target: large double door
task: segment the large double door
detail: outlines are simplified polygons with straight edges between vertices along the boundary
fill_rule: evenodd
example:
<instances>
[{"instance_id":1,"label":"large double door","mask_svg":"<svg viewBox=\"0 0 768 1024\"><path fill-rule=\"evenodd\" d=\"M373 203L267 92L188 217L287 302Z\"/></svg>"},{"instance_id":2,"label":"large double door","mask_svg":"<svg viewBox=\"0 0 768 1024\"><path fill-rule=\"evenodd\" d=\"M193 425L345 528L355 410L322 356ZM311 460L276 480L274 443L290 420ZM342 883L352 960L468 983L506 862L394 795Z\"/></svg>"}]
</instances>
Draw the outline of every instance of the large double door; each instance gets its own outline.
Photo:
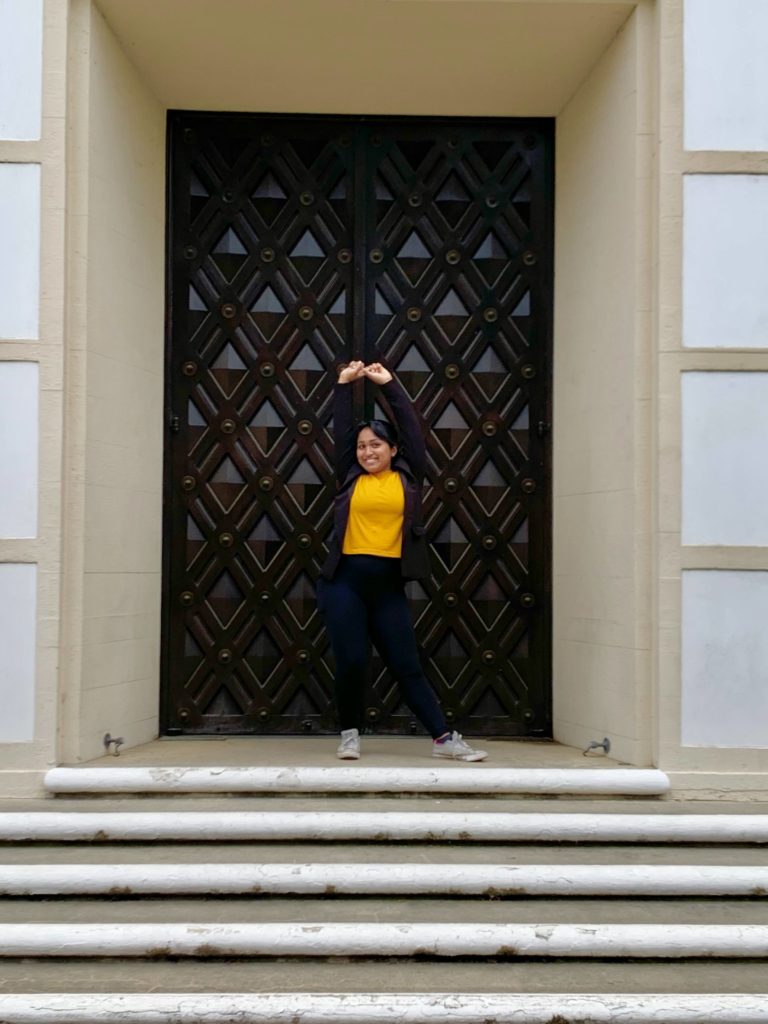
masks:
<instances>
[{"instance_id":1,"label":"large double door","mask_svg":"<svg viewBox=\"0 0 768 1024\"><path fill-rule=\"evenodd\" d=\"M409 586L424 667L452 724L471 735L550 735L550 476L553 134L551 121L387 120L172 113L169 118L169 291L164 549L163 726L168 733L293 733L334 731L332 657L315 602L315 586L330 530L333 493L331 403L335 366L352 358L382 361L395 372L415 403L427 430L429 469L424 505L433 570L429 580ZM384 667L374 658L366 716L376 731L406 733L419 729ZM369 384L357 385L359 418L386 413Z\"/></svg>"}]
</instances>

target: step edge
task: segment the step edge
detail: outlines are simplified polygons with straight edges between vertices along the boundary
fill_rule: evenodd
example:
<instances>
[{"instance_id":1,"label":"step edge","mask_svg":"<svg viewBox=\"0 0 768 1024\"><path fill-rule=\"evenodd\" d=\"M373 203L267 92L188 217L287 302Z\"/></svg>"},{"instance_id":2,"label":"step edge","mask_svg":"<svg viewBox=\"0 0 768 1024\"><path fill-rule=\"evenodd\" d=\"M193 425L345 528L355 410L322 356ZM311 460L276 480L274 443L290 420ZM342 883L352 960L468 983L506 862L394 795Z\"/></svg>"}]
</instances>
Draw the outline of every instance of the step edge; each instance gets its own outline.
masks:
<instances>
[{"instance_id":1,"label":"step edge","mask_svg":"<svg viewBox=\"0 0 768 1024\"><path fill-rule=\"evenodd\" d=\"M439 841L460 840L547 842L573 841L666 842L768 842L768 814L665 814L597 813L448 812L294 811L45 811L0 813L0 842L48 840L75 841L137 841L150 839L231 841L242 840L310 840Z\"/></svg>"},{"instance_id":2,"label":"step edge","mask_svg":"<svg viewBox=\"0 0 768 1024\"><path fill-rule=\"evenodd\" d=\"M43 782L48 793L119 792L292 792L415 792L600 794L663 796L671 790L668 776L658 769L518 769L490 768L480 765L471 768L445 765L440 768L317 767L301 766L287 768L265 767L134 767L120 768L57 767L46 772Z\"/></svg>"},{"instance_id":3,"label":"step edge","mask_svg":"<svg viewBox=\"0 0 768 1024\"><path fill-rule=\"evenodd\" d=\"M588 1020L596 1024L610 1024L620 1018L623 1024L700 1024L702 1017L713 1024L767 1024L768 1001L764 995L736 994L688 994L516 993L512 994L368 993L332 996L324 993L282 992L257 994L229 993L155 993L151 994L25 993L0 995L0 1013L5 1024L169 1024L229 1024L234 1018L241 1024L276 1024L290 1019L299 1024L391 1024L394 1015L399 1024L441 1024L447 1019L457 1024L549 1024L557 1016L565 1021Z\"/></svg>"},{"instance_id":4,"label":"step edge","mask_svg":"<svg viewBox=\"0 0 768 1024\"><path fill-rule=\"evenodd\" d=\"M0 957L137 957L142 958L195 957L401 957L426 956L433 959L472 957L584 959L600 958L673 959L685 958L768 959L768 925L618 924L451 924L448 931L443 923L396 923L366 922L326 924L321 922L241 923L136 923L105 924L49 923L0 924Z\"/></svg>"},{"instance_id":5,"label":"step edge","mask_svg":"<svg viewBox=\"0 0 768 1024\"><path fill-rule=\"evenodd\" d=\"M579 896L725 896L758 899L768 896L768 867L724 865L481 864L418 864L346 862L336 863L242 863L124 864L39 864L0 865L0 896L99 895L103 896L190 895L353 895L536 896L574 897Z\"/></svg>"}]
</instances>

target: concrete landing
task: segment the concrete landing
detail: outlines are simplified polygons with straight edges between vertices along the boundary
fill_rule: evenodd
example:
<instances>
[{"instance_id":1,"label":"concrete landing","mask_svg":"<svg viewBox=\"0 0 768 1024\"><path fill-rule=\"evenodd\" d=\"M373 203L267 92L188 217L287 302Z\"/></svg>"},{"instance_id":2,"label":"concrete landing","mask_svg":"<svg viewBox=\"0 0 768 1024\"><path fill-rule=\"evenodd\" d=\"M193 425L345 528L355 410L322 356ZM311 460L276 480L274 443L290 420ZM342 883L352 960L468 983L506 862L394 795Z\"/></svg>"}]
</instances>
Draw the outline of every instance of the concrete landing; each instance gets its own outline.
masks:
<instances>
[{"instance_id":1,"label":"concrete landing","mask_svg":"<svg viewBox=\"0 0 768 1024\"><path fill-rule=\"evenodd\" d=\"M88 767L141 767L204 767L213 765L228 767L273 767L289 766L326 767L340 764L335 754L338 741L337 736L238 736L234 737L164 737L149 743L121 751L118 757L110 755L88 762ZM581 750L549 741L521 741L491 738L478 739L467 736L468 742L489 752L485 766L499 768L602 768L619 767L621 763L601 754L584 755ZM364 735L361 739L362 755L358 765L374 767L433 767L437 762L431 755L431 743L428 737L372 736Z\"/></svg>"}]
</instances>

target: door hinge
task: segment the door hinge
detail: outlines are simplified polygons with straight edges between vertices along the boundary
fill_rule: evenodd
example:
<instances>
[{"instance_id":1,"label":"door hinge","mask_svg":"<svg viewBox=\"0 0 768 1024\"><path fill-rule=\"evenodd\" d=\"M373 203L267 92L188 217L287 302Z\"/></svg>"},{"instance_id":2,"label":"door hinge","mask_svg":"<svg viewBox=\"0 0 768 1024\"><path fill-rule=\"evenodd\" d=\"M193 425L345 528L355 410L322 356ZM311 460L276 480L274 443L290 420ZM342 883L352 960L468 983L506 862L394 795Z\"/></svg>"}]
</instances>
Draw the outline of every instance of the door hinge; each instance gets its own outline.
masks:
<instances>
[{"instance_id":1,"label":"door hinge","mask_svg":"<svg viewBox=\"0 0 768 1024\"><path fill-rule=\"evenodd\" d=\"M537 421L536 431L539 438L542 438L548 435L550 430L550 425L544 421Z\"/></svg>"},{"instance_id":2,"label":"door hinge","mask_svg":"<svg viewBox=\"0 0 768 1024\"><path fill-rule=\"evenodd\" d=\"M175 434L179 433L180 429L180 417L177 415L171 415L169 423L171 433Z\"/></svg>"}]
</instances>

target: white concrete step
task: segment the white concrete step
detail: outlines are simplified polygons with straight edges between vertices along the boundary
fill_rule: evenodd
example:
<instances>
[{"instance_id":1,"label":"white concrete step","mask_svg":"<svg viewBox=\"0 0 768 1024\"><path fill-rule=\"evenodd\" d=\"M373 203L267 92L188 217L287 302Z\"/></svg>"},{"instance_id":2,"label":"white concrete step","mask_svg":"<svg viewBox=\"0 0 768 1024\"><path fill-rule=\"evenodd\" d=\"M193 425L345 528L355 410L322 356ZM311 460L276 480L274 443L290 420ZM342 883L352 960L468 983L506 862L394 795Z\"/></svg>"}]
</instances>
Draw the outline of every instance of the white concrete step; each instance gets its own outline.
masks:
<instances>
[{"instance_id":1,"label":"white concrete step","mask_svg":"<svg viewBox=\"0 0 768 1024\"><path fill-rule=\"evenodd\" d=\"M96 958L0 958L0 993L81 993L82 1004L87 1007L89 994L187 994L193 1006L195 996L242 994L282 994L287 1012L293 1005L307 1005L298 995L379 993L385 987L420 998L425 993L435 993L439 999L452 993L458 1000L471 993L523 993L531 995L601 993L606 1000L614 994L678 994L682 1004L686 995L720 993L759 995L768 1005L768 985L764 960L689 960L519 959L405 959L309 958L297 962L295 958L192 959Z\"/></svg>"},{"instance_id":2,"label":"white concrete step","mask_svg":"<svg viewBox=\"0 0 768 1024\"><path fill-rule=\"evenodd\" d=\"M227 811L103 812L57 811L0 813L0 842L42 842L245 841L321 841L434 842L457 841L489 842L670 843L768 843L768 815L734 814L530 813L496 813L486 810L462 813L425 808L422 813L389 811L363 812L350 807L348 812L274 811Z\"/></svg>"},{"instance_id":3,"label":"white concrete step","mask_svg":"<svg viewBox=\"0 0 768 1024\"><path fill-rule=\"evenodd\" d=\"M543 864L564 867L571 865L676 865L764 867L768 862L764 845L692 844L591 844L565 843L539 844L450 842L446 843L410 843L340 842L336 843L288 842L261 843L245 842L167 842L150 841L133 843L74 842L65 844L35 843L0 843L0 865L41 865L54 862L59 865L140 864L184 865L189 864L312 864L396 862L402 864L538 865Z\"/></svg>"},{"instance_id":4,"label":"white concrete step","mask_svg":"<svg viewBox=\"0 0 768 1024\"><path fill-rule=\"evenodd\" d=\"M208 926L226 925L313 925L318 922L374 928L378 924L399 927L419 922L451 930L456 922L475 927L518 924L532 927L569 925L578 926L608 925L659 926L692 925L768 926L768 906L764 899L667 897L658 899L643 897L492 897L364 895L292 895L266 894L222 895L217 897L164 895L159 898L116 894L112 896L0 897L0 921L41 925L99 925L108 923L117 931L125 925L168 924Z\"/></svg>"},{"instance_id":5,"label":"white concrete step","mask_svg":"<svg viewBox=\"0 0 768 1024\"><path fill-rule=\"evenodd\" d=\"M768 925L679 925L575 924L383 923L327 923L319 921L267 923L183 923L179 922L99 924L24 923L0 925L0 957L397 957L594 958L768 958Z\"/></svg>"},{"instance_id":6,"label":"white concrete step","mask_svg":"<svg viewBox=\"0 0 768 1024\"><path fill-rule=\"evenodd\" d=\"M588 780L631 778L624 769L588 768L568 794L555 789L550 770L491 770L485 766L440 765L407 771L393 787L390 768L369 769L357 794L347 781L360 775L358 765L318 769L229 769L142 768L56 769L73 774L58 781L80 797L60 796L0 815L0 934L0 1021L16 1019L1 1000L17 992L34 1018L65 1022L132 1019L140 1024L210 1020L301 1021L350 1024L402 1015L435 1004L434 1024L446 1019L446 1002L484 1020L571 1019L579 1007L607 1012L581 1020L675 1021L748 1021L754 1005L768 1005L768 989L767 814L744 813L746 808L673 804L647 788L628 794L582 789ZM383 967L389 957L403 1002L377 1003ZM704 995L704 1002L686 1004L679 994L657 1005L642 995L689 991ZM317 995L357 991L361 1003L320 1004ZM278 1003L227 1004L229 998L269 998L281 987ZM114 1003L130 993L151 993L146 1003ZM740 994L746 1002L730 1004L712 991ZM498 1001L489 1019L483 993ZM70 992L71 1008L55 1001Z\"/></svg>"},{"instance_id":7,"label":"white concrete step","mask_svg":"<svg viewBox=\"0 0 768 1024\"><path fill-rule=\"evenodd\" d=\"M366 993L343 995L288 993L242 994L67 994L43 996L32 994L0 995L0 1016L5 1024L201 1024L233 1024L285 1024L393 1024L489 1024L567 1024L579 1021L600 1024L704 1024L767 1024L768 1002L764 996L709 994L698 995L592 994L508 994L486 993L456 994Z\"/></svg>"},{"instance_id":8,"label":"white concrete step","mask_svg":"<svg viewBox=\"0 0 768 1024\"><path fill-rule=\"evenodd\" d=\"M0 865L0 896L158 895L171 896L206 895L323 895L468 896L639 897L710 897L717 896L762 898L768 896L768 866L674 865L537 864L533 865L381 863L326 863L68 864Z\"/></svg>"},{"instance_id":9,"label":"white concrete step","mask_svg":"<svg viewBox=\"0 0 768 1024\"><path fill-rule=\"evenodd\" d=\"M499 794L359 793L288 794L252 793L215 794L171 794L50 794L28 799L12 799L0 796L0 812L83 811L132 811L174 812L180 809L203 812L232 811L273 811L277 809L311 812L345 812L352 808L355 812L412 811L418 816L438 809L443 812L467 813L477 811L516 813L599 813L664 815L668 814L753 815L768 815L768 801L677 799L673 791L660 800L657 796L596 795L591 798L574 795ZM111 758L109 764L121 763Z\"/></svg>"},{"instance_id":10,"label":"white concrete step","mask_svg":"<svg viewBox=\"0 0 768 1024\"><path fill-rule=\"evenodd\" d=\"M470 766L446 761L429 768L408 768L360 767L357 763L330 767L142 767L54 768L45 774L45 787L52 794L92 793L133 793L156 794L184 793L422 793L663 796L671 787L665 773L655 769L612 768L564 769L530 769L496 768L480 763Z\"/></svg>"}]
</instances>

